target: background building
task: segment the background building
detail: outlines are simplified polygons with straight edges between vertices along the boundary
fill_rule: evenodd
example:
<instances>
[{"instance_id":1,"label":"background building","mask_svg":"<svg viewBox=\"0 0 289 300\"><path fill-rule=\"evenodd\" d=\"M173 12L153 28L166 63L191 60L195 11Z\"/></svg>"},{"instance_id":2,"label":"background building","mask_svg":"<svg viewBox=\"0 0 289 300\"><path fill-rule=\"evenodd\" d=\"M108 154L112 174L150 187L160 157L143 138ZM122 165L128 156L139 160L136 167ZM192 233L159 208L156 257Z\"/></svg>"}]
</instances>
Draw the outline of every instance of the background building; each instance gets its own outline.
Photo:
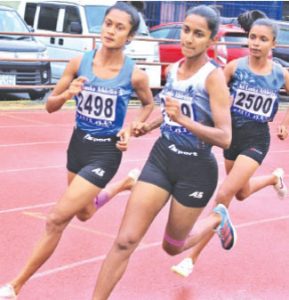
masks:
<instances>
[{"instance_id":1,"label":"background building","mask_svg":"<svg viewBox=\"0 0 289 300\"><path fill-rule=\"evenodd\" d=\"M147 22L149 26L153 26L162 23L178 21L183 21L185 13L190 7L202 4L215 6L220 12L223 17L236 17L245 11L250 10L260 10L264 12L269 17L278 20L286 19L286 15L289 15L288 2L284 1L215 1L143 1L144 5L143 12L146 18ZM141 3L141 1L133 1L136 2Z\"/></svg>"}]
</instances>

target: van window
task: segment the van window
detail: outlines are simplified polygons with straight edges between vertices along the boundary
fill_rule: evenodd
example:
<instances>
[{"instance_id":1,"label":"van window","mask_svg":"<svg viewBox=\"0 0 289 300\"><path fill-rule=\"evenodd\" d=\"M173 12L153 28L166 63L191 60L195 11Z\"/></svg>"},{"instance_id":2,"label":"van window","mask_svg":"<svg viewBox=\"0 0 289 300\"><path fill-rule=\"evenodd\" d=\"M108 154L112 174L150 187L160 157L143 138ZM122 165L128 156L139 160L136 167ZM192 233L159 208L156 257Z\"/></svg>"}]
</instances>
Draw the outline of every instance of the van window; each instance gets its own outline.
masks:
<instances>
[{"instance_id":1,"label":"van window","mask_svg":"<svg viewBox=\"0 0 289 300\"><path fill-rule=\"evenodd\" d=\"M105 13L109 6L95 5L86 5L85 8L85 12L87 21L88 31L91 33L99 33L101 32L101 28L104 18ZM140 23L137 35L148 36L150 35L149 30L141 14L140 15ZM97 18L96 15L96 11L97 13Z\"/></svg>"},{"instance_id":2,"label":"van window","mask_svg":"<svg viewBox=\"0 0 289 300\"><path fill-rule=\"evenodd\" d=\"M40 12L39 16L38 29L54 31L56 31L57 21L58 17L59 9L58 7L48 6L44 6L44 5L40 7Z\"/></svg>"},{"instance_id":3,"label":"van window","mask_svg":"<svg viewBox=\"0 0 289 300\"><path fill-rule=\"evenodd\" d=\"M98 6L89 5L85 6L85 11L87 20L87 24L89 32L92 33L100 33L102 24L103 22L105 13L108 8L108 6ZM97 18L96 15L96 11L97 13Z\"/></svg>"},{"instance_id":4,"label":"van window","mask_svg":"<svg viewBox=\"0 0 289 300\"><path fill-rule=\"evenodd\" d=\"M81 22L79 12L77 8L76 7L68 6L65 9L64 23L63 30L64 33L69 33L72 31L70 30L71 24L72 22L76 22L80 24L81 24ZM80 33L82 33L81 31Z\"/></svg>"},{"instance_id":5,"label":"van window","mask_svg":"<svg viewBox=\"0 0 289 300\"><path fill-rule=\"evenodd\" d=\"M28 30L25 24L21 18L19 17L15 11L4 10L0 10L0 32L28 32ZM20 37L18 36L9 36L10 39L17 39ZM27 39L32 39L28 35Z\"/></svg>"},{"instance_id":6,"label":"van window","mask_svg":"<svg viewBox=\"0 0 289 300\"><path fill-rule=\"evenodd\" d=\"M26 7L25 8L24 21L25 19L26 23L32 27L33 27L34 21L37 5L36 3L27 3Z\"/></svg>"}]
</instances>

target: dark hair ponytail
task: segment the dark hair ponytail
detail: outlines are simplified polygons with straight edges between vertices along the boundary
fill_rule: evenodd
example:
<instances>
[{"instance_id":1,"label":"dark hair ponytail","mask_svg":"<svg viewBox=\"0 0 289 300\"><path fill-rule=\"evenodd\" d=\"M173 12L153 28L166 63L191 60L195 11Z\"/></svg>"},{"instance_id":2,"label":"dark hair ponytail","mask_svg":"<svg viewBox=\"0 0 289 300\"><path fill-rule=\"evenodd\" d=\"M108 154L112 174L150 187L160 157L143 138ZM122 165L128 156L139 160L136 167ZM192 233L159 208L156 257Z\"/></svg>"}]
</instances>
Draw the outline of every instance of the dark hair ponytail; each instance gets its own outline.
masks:
<instances>
[{"instance_id":1,"label":"dark hair ponytail","mask_svg":"<svg viewBox=\"0 0 289 300\"><path fill-rule=\"evenodd\" d=\"M136 8L129 4L122 2L117 2L116 4L108 8L105 13L105 17L109 14L111 10L116 9L127 13L130 17L131 21L130 20L131 27L130 34L132 34L132 35L136 33L139 27L140 21L139 13L138 12Z\"/></svg>"}]
</instances>

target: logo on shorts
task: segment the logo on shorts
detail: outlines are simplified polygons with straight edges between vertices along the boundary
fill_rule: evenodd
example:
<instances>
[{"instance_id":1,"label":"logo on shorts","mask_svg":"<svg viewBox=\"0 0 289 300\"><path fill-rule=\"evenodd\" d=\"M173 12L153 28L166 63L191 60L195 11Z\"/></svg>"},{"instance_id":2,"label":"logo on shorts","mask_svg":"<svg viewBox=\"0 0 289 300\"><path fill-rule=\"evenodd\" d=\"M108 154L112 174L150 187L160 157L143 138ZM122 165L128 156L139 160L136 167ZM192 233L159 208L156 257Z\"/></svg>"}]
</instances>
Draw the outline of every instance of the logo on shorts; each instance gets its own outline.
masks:
<instances>
[{"instance_id":1,"label":"logo on shorts","mask_svg":"<svg viewBox=\"0 0 289 300\"><path fill-rule=\"evenodd\" d=\"M198 199L202 199L204 195L204 192L196 191L192 193L188 196L191 197Z\"/></svg>"},{"instance_id":2,"label":"logo on shorts","mask_svg":"<svg viewBox=\"0 0 289 300\"><path fill-rule=\"evenodd\" d=\"M252 146L249 150L257 153L261 155L263 154L263 152L253 147Z\"/></svg>"},{"instance_id":3,"label":"logo on shorts","mask_svg":"<svg viewBox=\"0 0 289 300\"><path fill-rule=\"evenodd\" d=\"M111 142L111 138L98 138L94 137L89 134L86 134L83 138L90 141L95 142Z\"/></svg>"},{"instance_id":4,"label":"logo on shorts","mask_svg":"<svg viewBox=\"0 0 289 300\"><path fill-rule=\"evenodd\" d=\"M103 177L105 173L105 170L104 170L100 168L97 168L90 171L94 173L94 174L100 176L98 177Z\"/></svg>"},{"instance_id":5,"label":"logo on shorts","mask_svg":"<svg viewBox=\"0 0 289 300\"><path fill-rule=\"evenodd\" d=\"M198 153L197 152L193 152L183 151L179 149L173 144L171 144L168 148L173 152L180 155L191 156L198 156Z\"/></svg>"}]
</instances>

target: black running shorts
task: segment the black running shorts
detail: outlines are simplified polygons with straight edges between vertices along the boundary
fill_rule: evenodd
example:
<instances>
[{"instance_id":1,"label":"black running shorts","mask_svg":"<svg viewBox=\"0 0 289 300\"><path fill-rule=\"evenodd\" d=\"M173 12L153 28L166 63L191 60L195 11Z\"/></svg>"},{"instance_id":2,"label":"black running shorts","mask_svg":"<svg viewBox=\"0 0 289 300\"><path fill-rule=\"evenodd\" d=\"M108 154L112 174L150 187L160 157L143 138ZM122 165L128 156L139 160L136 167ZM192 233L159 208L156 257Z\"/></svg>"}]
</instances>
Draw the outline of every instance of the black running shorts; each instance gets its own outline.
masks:
<instances>
[{"instance_id":1,"label":"black running shorts","mask_svg":"<svg viewBox=\"0 0 289 300\"><path fill-rule=\"evenodd\" d=\"M79 175L98 187L104 188L106 185L112 178L118 170L122 156L122 152L116 148L117 137L96 137L86 133L78 129L74 129L67 152L67 169L71 172Z\"/></svg>"},{"instance_id":2,"label":"black running shorts","mask_svg":"<svg viewBox=\"0 0 289 300\"><path fill-rule=\"evenodd\" d=\"M230 148L224 151L224 155L225 159L235 161L239 155L244 155L249 157L256 161L261 165L265 157L268 152L270 144L270 136L269 127L267 123L250 122L240 127L233 127L232 132L232 142Z\"/></svg>"},{"instance_id":3,"label":"black running shorts","mask_svg":"<svg viewBox=\"0 0 289 300\"><path fill-rule=\"evenodd\" d=\"M153 147L146 163L139 178L140 181L151 183L168 191L181 204L188 207L203 207L207 204L214 192L217 184L218 176L218 167L214 155L210 152L205 153L201 151L192 149L184 149L161 137L156 142Z\"/></svg>"}]
</instances>

